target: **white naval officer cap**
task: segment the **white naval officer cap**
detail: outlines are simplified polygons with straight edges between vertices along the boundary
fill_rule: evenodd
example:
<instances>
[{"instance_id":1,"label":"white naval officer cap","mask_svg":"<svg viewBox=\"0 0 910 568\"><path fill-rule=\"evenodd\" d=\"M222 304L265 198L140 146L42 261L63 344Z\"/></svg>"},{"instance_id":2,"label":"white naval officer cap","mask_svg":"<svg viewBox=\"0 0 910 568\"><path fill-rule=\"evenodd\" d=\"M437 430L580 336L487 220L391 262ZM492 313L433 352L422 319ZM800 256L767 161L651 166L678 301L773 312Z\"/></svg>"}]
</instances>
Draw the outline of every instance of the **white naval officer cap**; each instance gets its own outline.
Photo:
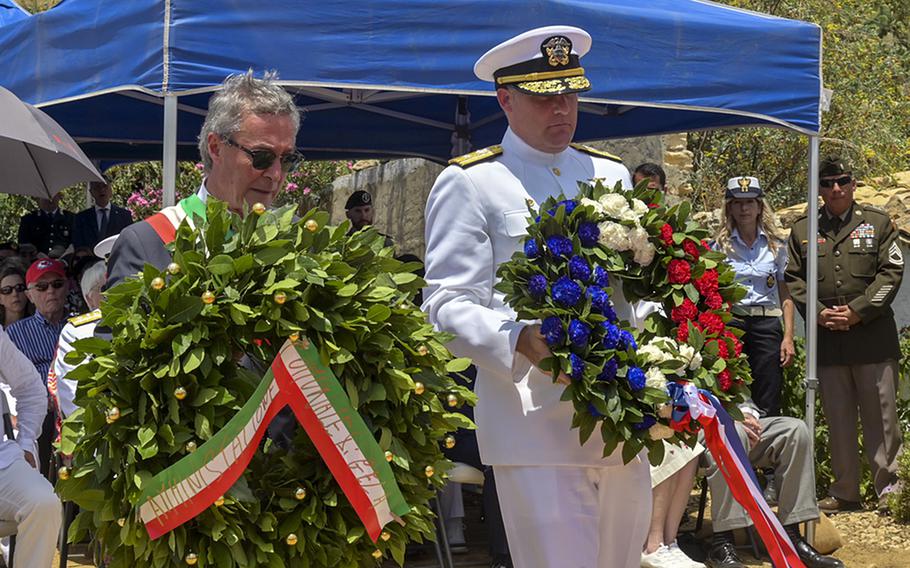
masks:
<instances>
[{"instance_id":1,"label":"white naval officer cap","mask_svg":"<svg viewBox=\"0 0 910 568\"><path fill-rule=\"evenodd\" d=\"M97 257L107 260L107 259L111 252L115 242L119 236L119 232L118 234L112 235L102 240L96 244L93 250L93 254Z\"/></svg>"},{"instance_id":2,"label":"white naval officer cap","mask_svg":"<svg viewBox=\"0 0 910 568\"><path fill-rule=\"evenodd\" d=\"M577 27L557 25L538 28L527 31L492 48L476 61L473 72L480 80L494 82L497 87L510 85L522 92L533 95L554 95L590 91L591 85L580 64L580 58L590 50L592 40L588 33Z\"/></svg>"},{"instance_id":3,"label":"white naval officer cap","mask_svg":"<svg viewBox=\"0 0 910 568\"><path fill-rule=\"evenodd\" d=\"M728 179L725 195L725 199L733 199L737 198L742 199L757 198L761 198L763 194L758 178L749 176L739 176Z\"/></svg>"}]
</instances>

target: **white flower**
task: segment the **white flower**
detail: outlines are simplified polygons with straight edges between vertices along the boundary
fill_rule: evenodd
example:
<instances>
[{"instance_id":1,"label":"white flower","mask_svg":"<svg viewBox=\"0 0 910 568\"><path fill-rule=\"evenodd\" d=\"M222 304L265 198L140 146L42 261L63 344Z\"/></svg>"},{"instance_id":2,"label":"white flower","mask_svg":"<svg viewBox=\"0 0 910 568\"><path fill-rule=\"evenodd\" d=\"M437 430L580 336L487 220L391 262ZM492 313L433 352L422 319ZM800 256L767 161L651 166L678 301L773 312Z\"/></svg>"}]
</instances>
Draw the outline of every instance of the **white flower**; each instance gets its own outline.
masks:
<instances>
[{"instance_id":1,"label":"white flower","mask_svg":"<svg viewBox=\"0 0 910 568\"><path fill-rule=\"evenodd\" d=\"M660 423L656 423L649 428L649 437L653 440L658 440L670 438L674 435L675 431L668 426Z\"/></svg>"},{"instance_id":2,"label":"white flower","mask_svg":"<svg viewBox=\"0 0 910 568\"><path fill-rule=\"evenodd\" d=\"M632 210L640 217L644 215L648 212L648 208L646 204L642 201L638 199L632 199Z\"/></svg>"},{"instance_id":3,"label":"white flower","mask_svg":"<svg viewBox=\"0 0 910 568\"><path fill-rule=\"evenodd\" d=\"M619 216L620 220L634 222L636 227L640 227L640 216L636 212L631 209L627 209L622 211Z\"/></svg>"},{"instance_id":4,"label":"white flower","mask_svg":"<svg viewBox=\"0 0 910 568\"><path fill-rule=\"evenodd\" d=\"M606 214L620 220L625 212L630 211L628 203L625 197L621 195L612 193L607 193L600 197L599 201L603 207Z\"/></svg>"},{"instance_id":5,"label":"white flower","mask_svg":"<svg viewBox=\"0 0 910 568\"><path fill-rule=\"evenodd\" d=\"M641 357L644 362L651 363L657 365L671 358L669 355L652 342L647 344L647 345L640 347L637 353Z\"/></svg>"},{"instance_id":6,"label":"white flower","mask_svg":"<svg viewBox=\"0 0 910 568\"><path fill-rule=\"evenodd\" d=\"M643 248L635 249L633 261L642 266L648 266L653 262L656 252L656 248L651 243L647 243Z\"/></svg>"},{"instance_id":7,"label":"white flower","mask_svg":"<svg viewBox=\"0 0 910 568\"><path fill-rule=\"evenodd\" d=\"M600 233L599 242L607 248L620 252L626 251L631 249L632 245L628 236L629 230L622 225L614 222L607 221L599 224L598 226Z\"/></svg>"},{"instance_id":8,"label":"white flower","mask_svg":"<svg viewBox=\"0 0 910 568\"><path fill-rule=\"evenodd\" d=\"M703 362L702 357L699 352L695 352L690 360L689 365L689 370L696 370L701 367Z\"/></svg>"},{"instance_id":9,"label":"white flower","mask_svg":"<svg viewBox=\"0 0 910 568\"><path fill-rule=\"evenodd\" d=\"M663 372L655 366L650 368L645 372L646 382L646 386L649 387L662 390L667 390L667 379Z\"/></svg>"},{"instance_id":10,"label":"white flower","mask_svg":"<svg viewBox=\"0 0 910 568\"><path fill-rule=\"evenodd\" d=\"M605 214L604 207L597 201L587 198L582 198L580 201L580 205L584 206L588 206L592 207L597 215L601 216Z\"/></svg>"}]
</instances>

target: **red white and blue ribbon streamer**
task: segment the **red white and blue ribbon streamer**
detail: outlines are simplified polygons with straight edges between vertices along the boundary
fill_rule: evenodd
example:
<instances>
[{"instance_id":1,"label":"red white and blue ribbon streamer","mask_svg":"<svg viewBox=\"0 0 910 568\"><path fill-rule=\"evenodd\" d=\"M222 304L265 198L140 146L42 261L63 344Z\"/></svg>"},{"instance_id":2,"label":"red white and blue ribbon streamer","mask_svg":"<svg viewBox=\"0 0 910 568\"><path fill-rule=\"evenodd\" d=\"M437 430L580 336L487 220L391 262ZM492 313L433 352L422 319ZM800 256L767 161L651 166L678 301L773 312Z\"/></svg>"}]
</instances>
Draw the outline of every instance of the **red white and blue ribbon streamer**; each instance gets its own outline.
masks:
<instances>
[{"instance_id":1,"label":"red white and blue ribbon streamer","mask_svg":"<svg viewBox=\"0 0 910 568\"><path fill-rule=\"evenodd\" d=\"M734 498L746 509L776 568L805 568L783 526L764 500L748 456L737 434L733 420L714 396L703 390L698 390L692 385L680 385L672 383L668 386L673 402L673 413L671 423L687 423L695 419L703 428L707 447L726 481Z\"/></svg>"}]
</instances>

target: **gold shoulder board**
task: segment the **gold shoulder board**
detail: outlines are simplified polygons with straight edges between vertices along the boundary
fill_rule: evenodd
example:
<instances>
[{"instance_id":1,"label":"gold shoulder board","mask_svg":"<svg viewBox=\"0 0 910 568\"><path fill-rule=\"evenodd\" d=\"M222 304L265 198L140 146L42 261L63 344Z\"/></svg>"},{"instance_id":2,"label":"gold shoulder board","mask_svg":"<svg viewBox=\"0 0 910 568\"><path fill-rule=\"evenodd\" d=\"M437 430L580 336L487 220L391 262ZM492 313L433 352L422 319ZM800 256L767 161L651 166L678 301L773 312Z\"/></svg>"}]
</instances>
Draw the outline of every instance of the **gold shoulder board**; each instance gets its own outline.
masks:
<instances>
[{"instance_id":1,"label":"gold shoulder board","mask_svg":"<svg viewBox=\"0 0 910 568\"><path fill-rule=\"evenodd\" d=\"M623 163L622 158L607 152L583 144L573 143L569 146L581 152L598 157L605 158L619 163Z\"/></svg>"},{"instance_id":2,"label":"gold shoulder board","mask_svg":"<svg viewBox=\"0 0 910 568\"><path fill-rule=\"evenodd\" d=\"M100 309L96 309L96 310L83 314L69 318L69 322L78 327L88 323L96 321L101 319L102 315Z\"/></svg>"},{"instance_id":3,"label":"gold shoulder board","mask_svg":"<svg viewBox=\"0 0 910 568\"><path fill-rule=\"evenodd\" d=\"M498 145L494 145L489 147L474 151L452 159L448 163L451 165L456 165L462 168L466 168L473 165L497 156L503 153L502 147Z\"/></svg>"}]
</instances>

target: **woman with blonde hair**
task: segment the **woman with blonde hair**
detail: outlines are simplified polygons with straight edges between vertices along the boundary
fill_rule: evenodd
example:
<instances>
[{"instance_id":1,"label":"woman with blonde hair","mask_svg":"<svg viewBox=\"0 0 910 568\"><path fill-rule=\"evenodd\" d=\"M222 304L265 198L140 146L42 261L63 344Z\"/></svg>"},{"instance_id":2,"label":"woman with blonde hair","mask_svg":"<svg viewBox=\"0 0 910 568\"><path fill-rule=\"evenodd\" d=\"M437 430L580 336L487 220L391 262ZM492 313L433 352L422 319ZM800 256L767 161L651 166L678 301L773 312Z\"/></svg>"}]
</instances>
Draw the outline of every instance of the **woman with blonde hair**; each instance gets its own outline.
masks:
<instances>
[{"instance_id":1,"label":"woman with blonde hair","mask_svg":"<svg viewBox=\"0 0 910 568\"><path fill-rule=\"evenodd\" d=\"M781 368L791 364L795 354L793 338L794 305L784 278L787 261L787 250L785 238L774 219L773 212L764 202L762 189L757 178L745 176L732 178L728 181L725 197L724 222L716 239L715 248L726 254L737 275L737 281L747 289L747 295L731 309L735 319L730 323L744 330L743 349L753 370L752 397L764 417L780 415L783 373Z\"/></svg>"}]
</instances>

